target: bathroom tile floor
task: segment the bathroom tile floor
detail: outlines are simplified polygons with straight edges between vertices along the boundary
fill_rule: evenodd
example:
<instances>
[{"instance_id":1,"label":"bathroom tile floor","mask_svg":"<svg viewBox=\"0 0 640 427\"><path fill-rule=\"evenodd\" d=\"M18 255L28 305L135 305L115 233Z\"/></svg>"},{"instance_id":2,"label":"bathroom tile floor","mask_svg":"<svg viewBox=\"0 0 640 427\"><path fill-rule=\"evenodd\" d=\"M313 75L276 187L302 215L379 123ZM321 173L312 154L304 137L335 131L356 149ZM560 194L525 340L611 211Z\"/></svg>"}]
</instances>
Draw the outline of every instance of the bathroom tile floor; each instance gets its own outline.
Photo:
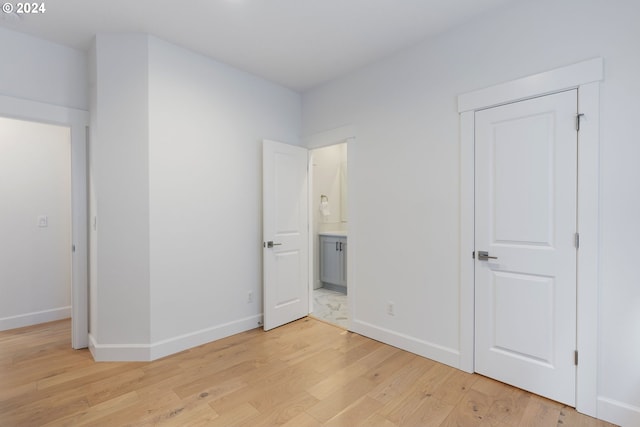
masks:
<instances>
[{"instance_id":1,"label":"bathroom tile floor","mask_svg":"<svg viewBox=\"0 0 640 427\"><path fill-rule=\"evenodd\" d=\"M349 317L347 301L347 295L342 293L322 288L313 290L313 300L314 300L312 316L347 329L348 325Z\"/></svg>"}]
</instances>

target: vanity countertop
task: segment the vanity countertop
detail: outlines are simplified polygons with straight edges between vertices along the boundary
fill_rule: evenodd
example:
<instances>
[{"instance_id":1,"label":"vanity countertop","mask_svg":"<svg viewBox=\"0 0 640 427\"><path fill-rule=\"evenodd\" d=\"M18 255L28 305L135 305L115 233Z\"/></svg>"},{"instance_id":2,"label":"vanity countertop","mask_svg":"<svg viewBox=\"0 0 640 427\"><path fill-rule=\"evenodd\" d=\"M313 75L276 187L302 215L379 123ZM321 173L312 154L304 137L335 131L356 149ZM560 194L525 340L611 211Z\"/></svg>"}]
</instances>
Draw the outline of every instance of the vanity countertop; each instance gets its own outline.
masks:
<instances>
[{"instance_id":1,"label":"vanity countertop","mask_svg":"<svg viewBox=\"0 0 640 427\"><path fill-rule=\"evenodd\" d=\"M325 231L317 233L321 236L326 236L343 237L347 237L347 231Z\"/></svg>"}]
</instances>

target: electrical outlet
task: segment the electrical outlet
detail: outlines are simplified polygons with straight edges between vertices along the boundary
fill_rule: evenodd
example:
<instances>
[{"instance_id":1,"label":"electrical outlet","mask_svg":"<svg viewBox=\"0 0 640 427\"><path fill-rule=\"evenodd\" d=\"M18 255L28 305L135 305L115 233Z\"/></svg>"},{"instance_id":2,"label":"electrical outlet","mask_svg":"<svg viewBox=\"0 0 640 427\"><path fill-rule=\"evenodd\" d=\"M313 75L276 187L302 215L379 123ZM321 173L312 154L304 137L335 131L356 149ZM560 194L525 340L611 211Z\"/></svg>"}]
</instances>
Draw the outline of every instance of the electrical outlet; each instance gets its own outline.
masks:
<instances>
[{"instance_id":1,"label":"electrical outlet","mask_svg":"<svg viewBox=\"0 0 640 427\"><path fill-rule=\"evenodd\" d=\"M249 291L247 295L247 303L249 303L253 302L253 292L251 291Z\"/></svg>"},{"instance_id":2,"label":"electrical outlet","mask_svg":"<svg viewBox=\"0 0 640 427\"><path fill-rule=\"evenodd\" d=\"M387 314L391 316L394 316L395 314L395 303L391 301L390 300L387 304Z\"/></svg>"}]
</instances>

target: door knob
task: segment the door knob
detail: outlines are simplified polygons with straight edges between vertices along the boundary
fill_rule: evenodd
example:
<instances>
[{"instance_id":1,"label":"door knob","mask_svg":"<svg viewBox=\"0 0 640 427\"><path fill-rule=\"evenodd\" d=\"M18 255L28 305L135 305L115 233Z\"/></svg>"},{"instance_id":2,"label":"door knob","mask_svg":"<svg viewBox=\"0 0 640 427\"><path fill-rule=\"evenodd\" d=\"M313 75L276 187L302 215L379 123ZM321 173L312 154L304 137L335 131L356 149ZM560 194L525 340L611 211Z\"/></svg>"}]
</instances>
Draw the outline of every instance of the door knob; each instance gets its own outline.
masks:
<instances>
[{"instance_id":1,"label":"door knob","mask_svg":"<svg viewBox=\"0 0 640 427\"><path fill-rule=\"evenodd\" d=\"M266 247L269 248L273 248L274 246L278 246L283 244L281 243L275 243L272 241L267 241L266 243Z\"/></svg>"},{"instance_id":2,"label":"door knob","mask_svg":"<svg viewBox=\"0 0 640 427\"><path fill-rule=\"evenodd\" d=\"M493 256L489 256L489 253L486 251L478 251L478 260L482 260L497 259L498 257Z\"/></svg>"}]
</instances>

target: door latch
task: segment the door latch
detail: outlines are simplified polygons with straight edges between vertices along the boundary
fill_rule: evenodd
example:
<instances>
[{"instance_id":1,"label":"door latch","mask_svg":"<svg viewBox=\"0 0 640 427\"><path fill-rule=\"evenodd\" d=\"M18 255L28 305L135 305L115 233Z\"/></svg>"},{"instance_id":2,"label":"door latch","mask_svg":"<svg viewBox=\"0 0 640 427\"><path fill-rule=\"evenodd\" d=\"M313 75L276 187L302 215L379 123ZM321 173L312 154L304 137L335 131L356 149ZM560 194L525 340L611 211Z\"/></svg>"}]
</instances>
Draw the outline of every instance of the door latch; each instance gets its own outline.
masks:
<instances>
[{"instance_id":1,"label":"door latch","mask_svg":"<svg viewBox=\"0 0 640 427\"><path fill-rule=\"evenodd\" d=\"M489 253L486 251L478 251L478 260L482 260L497 259L498 257L493 256L489 256Z\"/></svg>"}]
</instances>

